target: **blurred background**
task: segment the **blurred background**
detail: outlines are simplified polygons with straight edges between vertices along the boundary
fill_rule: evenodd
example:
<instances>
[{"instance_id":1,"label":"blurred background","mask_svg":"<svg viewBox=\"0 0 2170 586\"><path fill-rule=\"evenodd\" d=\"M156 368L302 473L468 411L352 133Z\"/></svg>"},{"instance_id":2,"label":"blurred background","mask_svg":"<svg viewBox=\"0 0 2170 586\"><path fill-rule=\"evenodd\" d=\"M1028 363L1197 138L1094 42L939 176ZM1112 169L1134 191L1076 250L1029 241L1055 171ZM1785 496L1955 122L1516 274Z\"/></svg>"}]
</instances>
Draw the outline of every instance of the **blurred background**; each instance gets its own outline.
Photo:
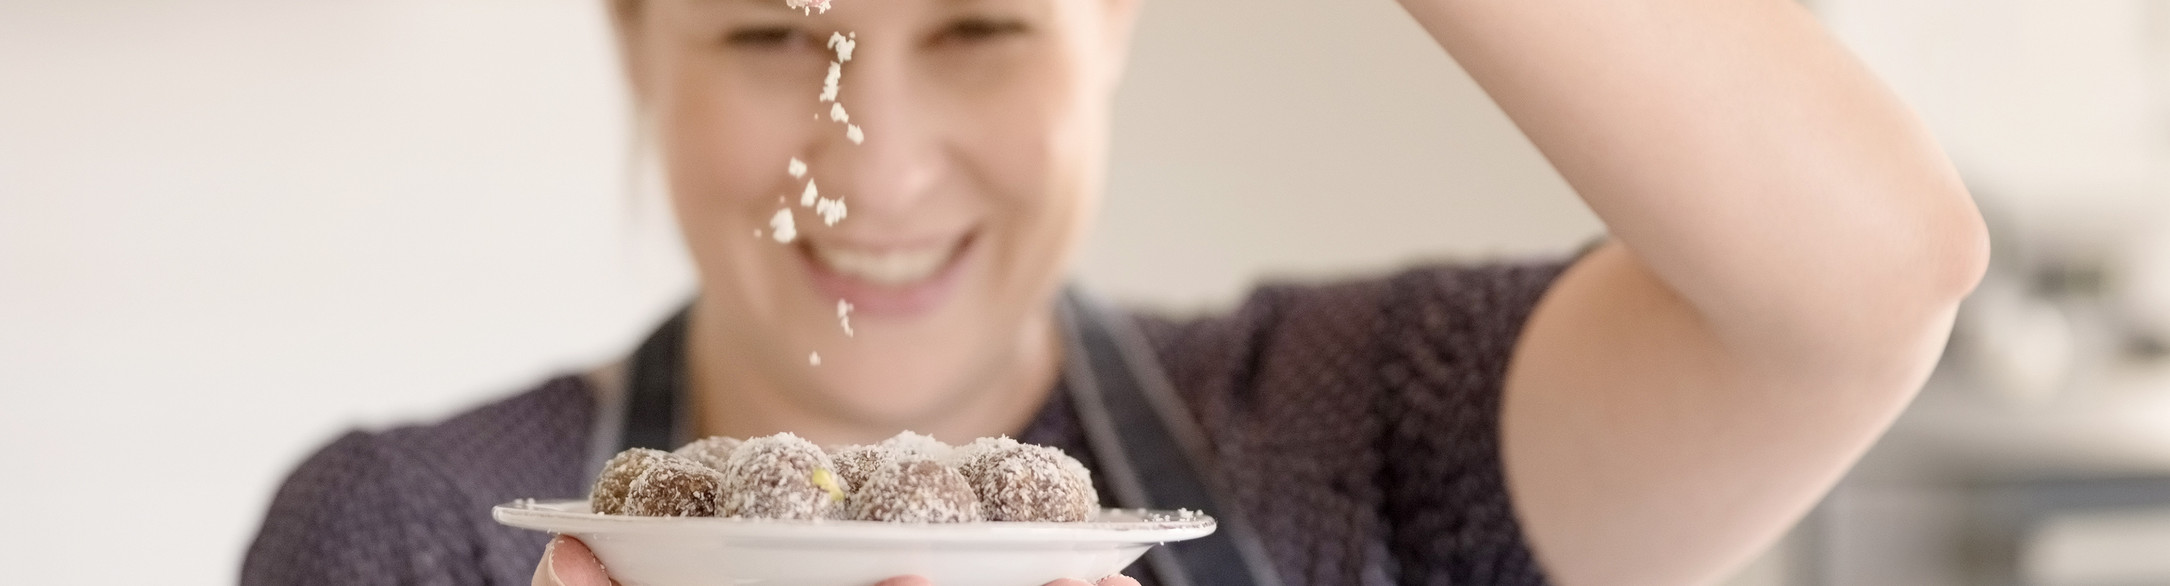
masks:
<instances>
[{"instance_id":1,"label":"blurred background","mask_svg":"<svg viewBox=\"0 0 2170 586\"><path fill-rule=\"evenodd\" d=\"M0 503L0 566L19 583L229 584L275 486L295 463L345 429L428 420L620 354L690 291L688 273L658 199L629 167L626 115L599 0L0 0ZM2170 584L2170 175L2170 0L1816 0L1810 6L1923 113L1973 185L1998 239L1994 272L1966 308L1949 354L1928 389L1856 471L1787 538L1729 583L1736 586L1989 584L2079 586ZM1149 0L1120 104L1109 198L1078 277L1119 299L1189 312L1224 306L1257 280L1375 273L1418 261L1559 255L1600 234L1600 226L1490 101L1391 2L1328 0Z\"/></svg>"}]
</instances>

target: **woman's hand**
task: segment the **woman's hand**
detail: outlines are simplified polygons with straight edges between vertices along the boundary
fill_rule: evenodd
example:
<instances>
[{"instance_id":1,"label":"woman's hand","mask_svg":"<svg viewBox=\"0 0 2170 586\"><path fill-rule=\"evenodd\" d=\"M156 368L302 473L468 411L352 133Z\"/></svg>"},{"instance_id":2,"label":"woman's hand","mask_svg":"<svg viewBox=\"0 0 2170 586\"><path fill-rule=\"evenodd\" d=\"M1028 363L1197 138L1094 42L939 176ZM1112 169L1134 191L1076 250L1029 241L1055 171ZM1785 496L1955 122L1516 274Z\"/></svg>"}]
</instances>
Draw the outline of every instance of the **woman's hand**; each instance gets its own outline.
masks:
<instances>
[{"instance_id":1,"label":"woman's hand","mask_svg":"<svg viewBox=\"0 0 2170 586\"><path fill-rule=\"evenodd\" d=\"M554 538L548 545L531 581L532 586L615 586L615 582L609 578L599 559L579 540L563 535Z\"/></svg>"},{"instance_id":2,"label":"woman's hand","mask_svg":"<svg viewBox=\"0 0 2170 586\"><path fill-rule=\"evenodd\" d=\"M1141 586L1137 580L1118 574L1100 579L1096 584L1074 579L1063 579L1048 583L1044 586ZM904 576L883 581L875 586L936 586L928 579L915 576Z\"/></svg>"},{"instance_id":3,"label":"woman's hand","mask_svg":"<svg viewBox=\"0 0 2170 586\"><path fill-rule=\"evenodd\" d=\"M559 535L550 542L532 579L532 586L611 586L615 584L608 576L600 562L586 546L576 539ZM1115 575L1100 579L1096 585L1073 579L1058 580L1045 586L1141 586L1136 580L1120 575ZM875 586L934 586L930 580L914 576L904 576L883 581Z\"/></svg>"}]
</instances>

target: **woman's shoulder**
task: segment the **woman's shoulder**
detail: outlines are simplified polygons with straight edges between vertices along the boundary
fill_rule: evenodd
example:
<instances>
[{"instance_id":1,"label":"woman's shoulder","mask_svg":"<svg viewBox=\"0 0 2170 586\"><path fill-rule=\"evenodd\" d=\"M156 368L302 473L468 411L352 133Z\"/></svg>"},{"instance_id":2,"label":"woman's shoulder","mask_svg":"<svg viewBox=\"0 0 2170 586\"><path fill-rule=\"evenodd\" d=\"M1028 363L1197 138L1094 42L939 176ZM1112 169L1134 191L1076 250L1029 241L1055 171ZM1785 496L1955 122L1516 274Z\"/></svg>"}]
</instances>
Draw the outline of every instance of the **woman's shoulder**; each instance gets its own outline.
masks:
<instances>
[{"instance_id":1,"label":"woman's shoulder","mask_svg":"<svg viewBox=\"0 0 2170 586\"><path fill-rule=\"evenodd\" d=\"M404 426L382 431L349 431L308 457L281 485L244 563L244 583L296 583L338 579L328 583L371 583L369 577L398 582L439 571L453 578L482 569L532 567L531 550L539 551L540 542L490 523L489 506L519 498L577 497L581 493L588 435L595 408L594 394L579 377L555 377L533 388L478 406L436 423ZM439 561L479 558L497 563L434 566Z\"/></svg>"}]
</instances>

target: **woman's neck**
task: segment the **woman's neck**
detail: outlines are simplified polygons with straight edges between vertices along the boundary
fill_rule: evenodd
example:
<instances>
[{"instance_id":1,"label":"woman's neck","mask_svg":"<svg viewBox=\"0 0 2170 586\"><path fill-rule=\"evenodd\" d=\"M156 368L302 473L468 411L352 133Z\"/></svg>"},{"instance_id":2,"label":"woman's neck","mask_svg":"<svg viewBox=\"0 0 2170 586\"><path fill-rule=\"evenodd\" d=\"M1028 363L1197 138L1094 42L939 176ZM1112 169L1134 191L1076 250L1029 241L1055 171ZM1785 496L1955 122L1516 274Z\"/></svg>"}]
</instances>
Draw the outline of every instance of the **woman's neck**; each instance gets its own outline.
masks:
<instances>
[{"instance_id":1,"label":"woman's neck","mask_svg":"<svg viewBox=\"0 0 2170 586\"><path fill-rule=\"evenodd\" d=\"M753 364L749 357L760 355L751 349L737 348L724 326L697 308L688 319L686 358L686 392L698 434L754 437L789 431L823 445L871 443L907 429L959 444L973 438L1018 433L1040 412L1059 375L1063 342L1051 311L1034 315L1020 331L1012 353L959 384L940 400L919 406L908 415L876 418L850 405L845 392L814 390L807 379L791 377L785 368L807 368L807 364L771 365Z\"/></svg>"}]
</instances>

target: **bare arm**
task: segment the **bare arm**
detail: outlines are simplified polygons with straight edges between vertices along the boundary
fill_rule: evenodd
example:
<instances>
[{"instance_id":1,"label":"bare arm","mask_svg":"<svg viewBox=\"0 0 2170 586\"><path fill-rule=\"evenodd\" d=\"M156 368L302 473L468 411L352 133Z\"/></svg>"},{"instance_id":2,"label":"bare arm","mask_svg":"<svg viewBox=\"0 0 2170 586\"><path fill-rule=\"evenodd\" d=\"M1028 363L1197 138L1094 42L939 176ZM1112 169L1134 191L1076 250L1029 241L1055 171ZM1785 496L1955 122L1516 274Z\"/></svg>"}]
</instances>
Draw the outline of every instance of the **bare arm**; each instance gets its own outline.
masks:
<instances>
[{"instance_id":1,"label":"bare arm","mask_svg":"<svg viewBox=\"0 0 2170 586\"><path fill-rule=\"evenodd\" d=\"M1561 584L1686 584L1713 581L1767 545L1829 488L1909 401L1936 360L1958 302L1975 284L1987 261L1987 239L1976 209L1946 159L1910 111L1796 4L1783 0L1402 0L1403 4L1502 106L1606 224L1615 239L1565 273L1533 315L1510 368L1502 433L1509 487L1538 557Z\"/></svg>"}]
</instances>

